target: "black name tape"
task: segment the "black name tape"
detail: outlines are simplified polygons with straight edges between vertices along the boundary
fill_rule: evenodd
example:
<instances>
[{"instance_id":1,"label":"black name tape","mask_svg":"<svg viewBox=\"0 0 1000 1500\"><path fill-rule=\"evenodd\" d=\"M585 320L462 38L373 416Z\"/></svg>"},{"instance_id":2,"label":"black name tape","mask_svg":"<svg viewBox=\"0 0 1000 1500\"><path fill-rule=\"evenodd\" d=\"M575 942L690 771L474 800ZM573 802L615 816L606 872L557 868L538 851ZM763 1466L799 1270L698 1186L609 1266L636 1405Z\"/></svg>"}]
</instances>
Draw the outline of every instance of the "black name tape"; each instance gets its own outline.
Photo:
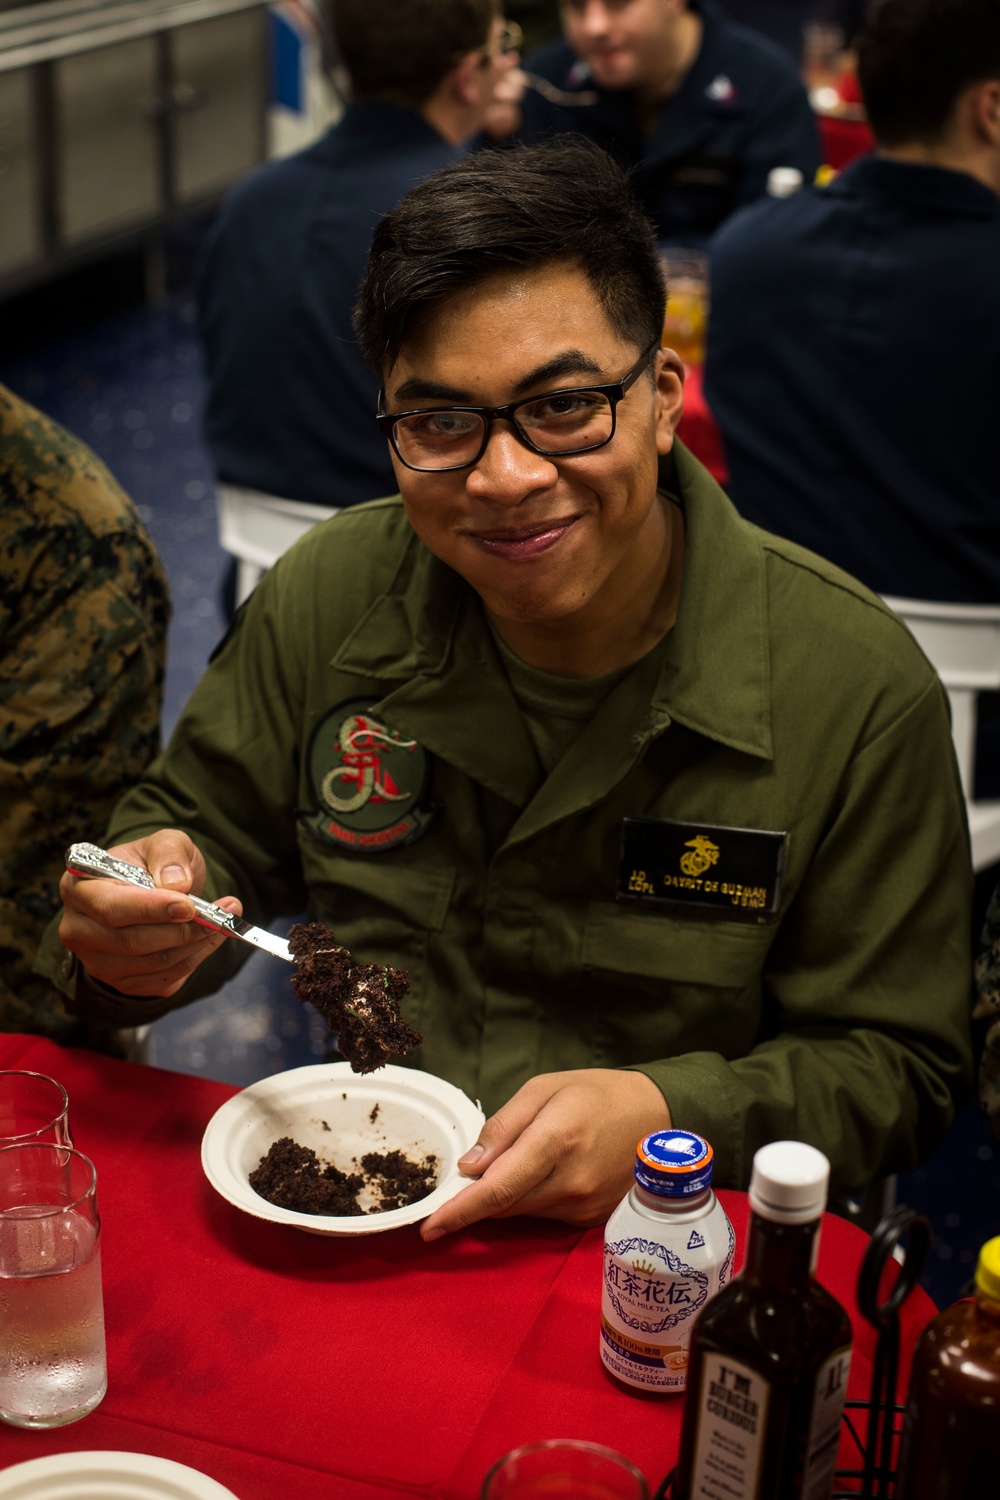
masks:
<instances>
[{"instance_id":1,"label":"black name tape","mask_svg":"<svg viewBox=\"0 0 1000 1500\"><path fill-rule=\"evenodd\" d=\"M642 818L624 818L622 825L617 896L621 900L664 903L724 913L731 918L755 920L776 913L779 908L787 835L781 832Z\"/></svg>"}]
</instances>

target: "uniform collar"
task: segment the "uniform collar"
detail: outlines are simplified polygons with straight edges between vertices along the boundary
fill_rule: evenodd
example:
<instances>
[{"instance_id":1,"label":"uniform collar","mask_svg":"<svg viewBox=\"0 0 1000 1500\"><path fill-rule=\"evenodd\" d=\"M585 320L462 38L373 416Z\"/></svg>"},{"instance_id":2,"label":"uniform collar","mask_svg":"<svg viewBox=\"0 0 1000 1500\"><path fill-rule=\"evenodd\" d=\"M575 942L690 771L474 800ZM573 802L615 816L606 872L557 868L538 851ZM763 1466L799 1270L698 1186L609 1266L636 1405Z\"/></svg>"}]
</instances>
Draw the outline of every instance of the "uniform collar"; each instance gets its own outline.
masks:
<instances>
[{"instance_id":1,"label":"uniform collar","mask_svg":"<svg viewBox=\"0 0 1000 1500\"><path fill-rule=\"evenodd\" d=\"M514 835L526 838L544 826L600 800L628 773L648 744L674 722L739 751L762 758L772 756L768 614L763 547L756 529L744 523L704 468L678 443L672 456L661 465L660 486L685 508L687 532L685 570L677 622L664 641L612 690L573 749L539 791L539 763L476 594L411 536L389 590L377 598L330 663L336 670L385 684L385 696L371 707L400 730L524 811Z\"/></svg>"},{"instance_id":2,"label":"uniform collar","mask_svg":"<svg viewBox=\"0 0 1000 1500\"><path fill-rule=\"evenodd\" d=\"M676 155L679 151L673 138L679 128L685 126L693 133L718 128L710 122L730 118L741 118L747 113L747 104L733 71L744 71L739 48L734 52L730 39L731 27L712 0L697 0L688 7L700 15L703 28L700 49L677 92L664 101L652 139Z\"/></svg>"},{"instance_id":3,"label":"uniform collar","mask_svg":"<svg viewBox=\"0 0 1000 1500\"><path fill-rule=\"evenodd\" d=\"M1000 198L976 178L961 170L901 161L872 154L849 165L826 191L833 195L878 192L897 202L959 216L978 218L1000 218Z\"/></svg>"},{"instance_id":4,"label":"uniform collar","mask_svg":"<svg viewBox=\"0 0 1000 1500\"><path fill-rule=\"evenodd\" d=\"M662 667L653 706L694 731L740 751L767 759L773 755L771 720L771 683L767 585L762 533L744 521L703 466L678 441L672 454L661 463L660 486L680 500L686 514L686 547L684 577L677 623L664 641Z\"/></svg>"},{"instance_id":5,"label":"uniform collar","mask_svg":"<svg viewBox=\"0 0 1000 1500\"><path fill-rule=\"evenodd\" d=\"M392 725L513 804L523 808L530 800L540 778L537 755L499 659L493 636L474 591L412 535L389 591L376 599L330 663L335 669L385 683L386 695L372 707Z\"/></svg>"},{"instance_id":6,"label":"uniform collar","mask_svg":"<svg viewBox=\"0 0 1000 1500\"><path fill-rule=\"evenodd\" d=\"M365 101L349 105L342 116L312 150L315 155L324 155L328 147L340 154L346 146L358 151L386 146L398 151L402 147L410 149L424 145L446 146L444 139L417 111L392 103L380 101ZM463 154L458 148L454 148L456 156Z\"/></svg>"}]
</instances>

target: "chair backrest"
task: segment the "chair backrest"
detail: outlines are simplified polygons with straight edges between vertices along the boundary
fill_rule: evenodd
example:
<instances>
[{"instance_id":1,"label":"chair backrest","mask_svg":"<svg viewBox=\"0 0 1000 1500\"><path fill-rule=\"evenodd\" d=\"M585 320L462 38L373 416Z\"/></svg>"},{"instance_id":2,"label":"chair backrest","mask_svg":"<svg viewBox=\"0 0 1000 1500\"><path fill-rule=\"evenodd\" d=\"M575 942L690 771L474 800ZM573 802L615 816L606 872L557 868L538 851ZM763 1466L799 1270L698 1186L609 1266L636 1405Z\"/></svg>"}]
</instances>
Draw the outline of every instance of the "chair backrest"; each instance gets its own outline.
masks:
<instances>
[{"instance_id":1,"label":"chair backrest","mask_svg":"<svg viewBox=\"0 0 1000 1500\"><path fill-rule=\"evenodd\" d=\"M953 739L966 801L973 844L973 864L977 871L1000 859L1000 802L976 803L972 800L976 733L976 698L980 692L1000 690L1000 606L952 604L887 597L883 601L903 619L941 678L951 702Z\"/></svg>"},{"instance_id":2,"label":"chair backrest","mask_svg":"<svg viewBox=\"0 0 1000 1500\"><path fill-rule=\"evenodd\" d=\"M298 539L319 522L337 513L337 509L299 502L236 486L219 483L216 491L221 546L237 558L238 570L235 604L239 605L249 596L261 576Z\"/></svg>"}]
</instances>

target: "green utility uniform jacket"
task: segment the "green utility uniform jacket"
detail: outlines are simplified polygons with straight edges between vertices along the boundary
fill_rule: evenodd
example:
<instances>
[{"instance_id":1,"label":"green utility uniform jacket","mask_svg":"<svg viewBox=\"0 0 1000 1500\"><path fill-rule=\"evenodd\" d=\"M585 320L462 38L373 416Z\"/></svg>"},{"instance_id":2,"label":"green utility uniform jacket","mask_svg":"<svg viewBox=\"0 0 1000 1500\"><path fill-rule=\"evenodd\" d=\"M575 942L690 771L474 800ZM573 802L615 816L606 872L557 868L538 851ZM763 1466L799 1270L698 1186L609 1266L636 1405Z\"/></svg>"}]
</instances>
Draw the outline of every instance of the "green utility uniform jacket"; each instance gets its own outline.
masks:
<instances>
[{"instance_id":1,"label":"green utility uniform jacket","mask_svg":"<svg viewBox=\"0 0 1000 1500\"><path fill-rule=\"evenodd\" d=\"M703 1133L715 1147L717 1183L743 1187L758 1146L788 1136L817 1144L832 1159L836 1189L850 1192L878 1174L911 1167L941 1140L970 1081L969 849L943 689L903 624L868 591L817 557L746 524L700 465L679 446L660 480L686 509L687 547L679 620L662 642L618 683L558 767L544 779L477 595L416 540L398 497L355 508L315 528L265 576L198 687L167 751L117 808L106 842L117 845L170 825L188 830L209 864L208 896L236 893L255 924L307 909L358 956L408 968L413 988L403 1014L427 1039L407 1060L450 1079L492 1112L535 1073L579 1067L638 1067L660 1086L678 1126ZM107 1002L104 1012L134 1023L213 989L245 955L227 943L172 1002ZM785 839L749 841L765 873L750 881L725 879L731 829L784 833ZM654 856L647 870L622 854L623 820L640 817ZM779 847L784 863L776 912L762 911L776 884L765 868ZM51 945L44 962L72 990L72 965Z\"/></svg>"}]
</instances>

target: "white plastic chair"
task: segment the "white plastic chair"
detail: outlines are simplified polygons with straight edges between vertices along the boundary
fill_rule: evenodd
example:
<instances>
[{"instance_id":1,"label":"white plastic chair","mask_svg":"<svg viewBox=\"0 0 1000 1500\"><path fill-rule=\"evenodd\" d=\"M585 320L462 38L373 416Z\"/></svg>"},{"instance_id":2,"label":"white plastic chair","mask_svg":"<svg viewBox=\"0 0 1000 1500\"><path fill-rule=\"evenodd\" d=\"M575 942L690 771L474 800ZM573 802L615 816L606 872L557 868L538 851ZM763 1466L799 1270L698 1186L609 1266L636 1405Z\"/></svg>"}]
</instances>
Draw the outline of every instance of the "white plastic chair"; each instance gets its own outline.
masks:
<instances>
[{"instance_id":1,"label":"white plastic chair","mask_svg":"<svg viewBox=\"0 0 1000 1500\"><path fill-rule=\"evenodd\" d=\"M976 730L976 699L979 692L1000 690L1000 606L951 604L886 597L884 602L905 620L907 625L941 678L951 702L952 734L966 802L972 846L973 868L978 872L1000 860L1000 800L980 802L972 801Z\"/></svg>"},{"instance_id":2,"label":"white plastic chair","mask_svg":"<svg viewBox=\"0 0 1000 1500\"><path fill-rule=\"evenodd\" d=\"M249 489L220 483L217 487L220 544L237 559L236 606L248 597L264 572L297 540L319 522L337 513L336 509L286 499Z\"/></svg>"}]
</instances>

